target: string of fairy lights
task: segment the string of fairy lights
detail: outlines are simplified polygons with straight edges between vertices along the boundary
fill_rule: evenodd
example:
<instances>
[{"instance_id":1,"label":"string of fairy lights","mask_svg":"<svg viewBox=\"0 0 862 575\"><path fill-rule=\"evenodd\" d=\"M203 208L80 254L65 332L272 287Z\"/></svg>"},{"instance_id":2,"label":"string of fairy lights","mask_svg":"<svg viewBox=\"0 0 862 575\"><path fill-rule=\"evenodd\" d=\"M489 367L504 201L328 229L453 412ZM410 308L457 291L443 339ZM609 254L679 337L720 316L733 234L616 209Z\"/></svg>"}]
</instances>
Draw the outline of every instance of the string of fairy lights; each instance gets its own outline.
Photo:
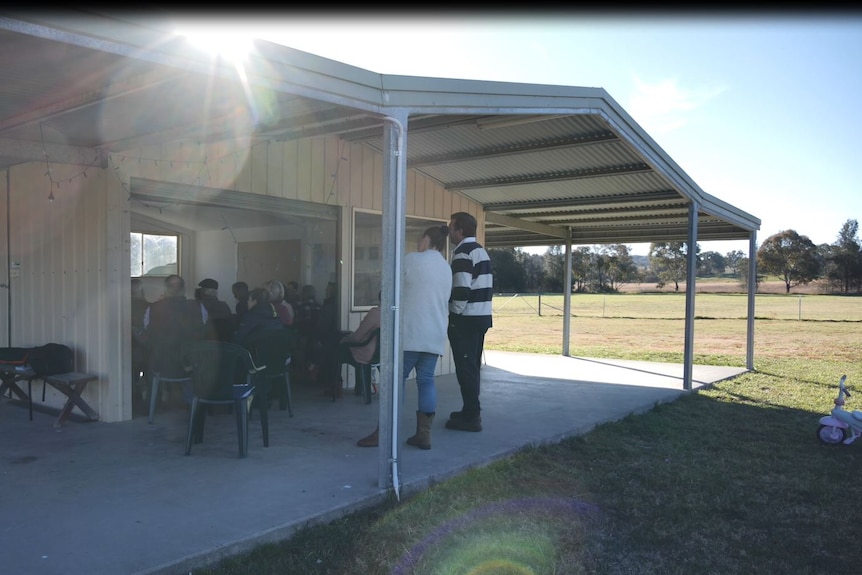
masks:
<instances>
[{"instance_id":1,"label":"string of fairy lights","mask_svg":"<svg viewBox=\"0 0 862 575\"><path fill-rule=\"evenodd\" d=\"M96 150L94 159L89 165L84 167L80 172L68 178L64 178L60 180L54 179L53 169L51 166L50 159L45 141L43 125L40 122L40 134L42 151L45 159L46 169L45 175L48 179L49 183L49 191L48 200L51 202L55 201L54 192L55 185L59 191L63 182L70 184L75 180L81 177L87 178L86 170L97 166L100 162L99 154Z\"/></svg>"},{"instance_id":2,"label":"string of fairy lights","mask_svg":"<svg viewBox=\"0 0 862 575\"><path fill-rule=\"evenodd\" d=\"M205 154L201 159L186 159L180 160L121 153L108 153L107 157L111 170L126 193L130 202L133 198L131 192L126 181L122 175L123 163L134 162L139 165L152 163L153 167L168 166L173 168L179 165L188 168L197 168L197 172L190 183L194 185L211 185L211 175L208 170L212 162ZM48 201L53 202L55 198L55 190L59 193L63 186L71 186L76 180L88 178L87 171L101 168L102 158L98 150L95 153L94 159L88 164L81 167L80 171L68 176L58 178L52 164L46 141L42 124L40 124L41 145L45 163L45 175L49 183L49 190ZM237 149L213 160L218 164L238 160L242 151Z\"/></svg>"}]
</instances>

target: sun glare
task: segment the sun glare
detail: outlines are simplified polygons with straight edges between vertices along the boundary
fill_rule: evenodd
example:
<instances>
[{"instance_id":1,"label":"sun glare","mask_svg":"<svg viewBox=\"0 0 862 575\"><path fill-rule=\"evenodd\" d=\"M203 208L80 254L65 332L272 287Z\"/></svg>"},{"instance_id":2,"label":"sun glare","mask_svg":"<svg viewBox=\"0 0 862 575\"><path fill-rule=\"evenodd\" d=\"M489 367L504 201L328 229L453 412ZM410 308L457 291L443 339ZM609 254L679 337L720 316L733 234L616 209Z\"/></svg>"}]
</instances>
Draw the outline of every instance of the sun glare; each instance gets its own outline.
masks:
<instances>
[{"instance_id":1,"label":"sun glare","mask_svg":"<svg viewBox=\"0 0 862 575\"><path fill-rule=\"evenodd\" d=\"M207 26L185 26L176 30L177 34L185 37L190 43L214 56L219 57L236 65L241 64L252 49L254 36L247 32L239 31L234 27L225 26L221 27L209 25Z\"/></svg>"}]
</instances>

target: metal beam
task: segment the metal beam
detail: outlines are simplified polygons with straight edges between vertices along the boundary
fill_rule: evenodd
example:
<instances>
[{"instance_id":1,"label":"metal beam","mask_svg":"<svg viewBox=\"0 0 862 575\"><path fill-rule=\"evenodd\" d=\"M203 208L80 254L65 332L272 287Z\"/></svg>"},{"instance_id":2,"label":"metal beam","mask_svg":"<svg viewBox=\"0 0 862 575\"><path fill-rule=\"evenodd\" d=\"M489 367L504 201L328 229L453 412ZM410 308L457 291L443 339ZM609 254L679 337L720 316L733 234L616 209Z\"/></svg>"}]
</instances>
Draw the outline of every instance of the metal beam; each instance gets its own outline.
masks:
<instances>
[{"instance_id":1,"label":"metal beam","mask_svg":"<svg viewBox=\"0 0 862 575\"><path fill-rule=\"evenodd\" d=\"M167 83L176 81L184 77L184 74L159 72L142 75L131 81L113 81L109 94L100 89L76 95L41 107L29 109L25 112L12 116L6 117L0 124L0 133L16 128L36 123L43 123L54 118L92 106L99 105L122 96L127 96L145 90L156 88Z\"/></svg>"},{"instance_id":2,"label":"metal beam","mask_svg":"<svg viewBox=\"0 0 862 575\"><path fill-rule=\"evenodd\" d=\"M486 223L491 223L518 229L531 231L553 237L564 239L568 237L568 233L565 229L520 219L493 212L485 212L485 219Z\"/></svg>"},{"instance_id":3,"label":"metal beam","mask_svg":"<svg viewBox=\"0 0 862 575\"><path fill-rule=\"evenodd\" d=\"M573 148L588 145L618 141L617 136L610 132L602 132L585 136L577 136L514 144L484 148L456 154L443 154L415 159L409 163L409 167L418 168L510 156L536 152Z\"/></svg>"},{"instance_id":4,"label":"metal beam","mask_svg":"<svg viewBox=\"0 0 862 575\"><path fill-rule=\"evenodd\" d=\"M476 120L479 116L458 116L432 114L428 115L421 115L411 116L408 123L408 127L409 133L413 136L427 132L431 132L459 125L474 125ZM363 131L358 131L345 138L352 143L356 143L371 140L379 140L381 137L381 130L377 129L367 129Z\"/></svg>"},{"instance_id":5,"label":"metal beam","mask_svg":"<svg viewBox=\"0 0 862 575\"><path fill-rule=\"evenodd\" d=\"M229 189L211 188L194 185L146 179L132 176L130 180L131 195L135 198L153 202L162 202L195 205L270 211L274 213L286 212L300 214L304 217L324 219L334 221L338 219L338 206L308 202L279 197L245 193Z\"/></svg>"},{"instance_id":6,"label":"metal beam","mask_svg":"<svg viewBox=\"0 0 862 575\"><path fill-rule=\"evenodd\" d=\"M446 190L457 191L493 188L507 186L560 181L570 181L591 178L648 173L652 173L653 169L642 163L637 163L600 168L560 171L545 174L491 178L461 182L455 182L446 186Z\"/></svg>"},{"instance_id":7,"label":"metal beam","mask_svg":"<svg viewBox=\"0 0 862 575\"><path fill-rule=\"evenodd\" d=\"M509 202L489 203L485 205L485 210L494 211L535 210L539 208L571 208L600 206L604 207L646 204L670 201L686 201L679 193L673 190L663 190L648 192L636 193L604 198L587 197L571 198L563 198L555 200L539 200L524 202ZM598 200L599 204L594 203Z\"/></svg>"},{"instance_id":8,"label":"metal beam","mask_svg":"<svg viewBox=\"0 0 862 575\"><path fill-rule=\"evenodd\" d=\"M63 144L42 143L4 138L0 138L0 157L13 159L22 162L49 162L53 164L66 164L104 168L108 166L107 153L102 149L67 145Z\"/></svg>"}]
</instances>

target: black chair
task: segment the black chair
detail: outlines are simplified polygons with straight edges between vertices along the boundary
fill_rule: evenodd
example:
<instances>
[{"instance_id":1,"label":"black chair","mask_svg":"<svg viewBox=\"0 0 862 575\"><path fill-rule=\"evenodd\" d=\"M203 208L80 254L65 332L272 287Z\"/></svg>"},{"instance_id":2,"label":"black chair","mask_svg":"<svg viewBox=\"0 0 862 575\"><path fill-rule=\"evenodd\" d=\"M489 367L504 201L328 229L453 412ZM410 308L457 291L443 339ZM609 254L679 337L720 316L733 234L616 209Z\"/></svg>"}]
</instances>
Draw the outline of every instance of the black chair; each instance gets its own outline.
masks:
<instances>
[{"instance_id":1,"label":"black chair","mask_svg":"<svg viewBox=\"0 0 862 575\"><path fill-rule=\"evenodd\" d=\"M371 361L368 363L360 363L354 360L352 354L348 354L348 363L355 368L357 394L363 394L365 404L371 404L372 388L371 372L373 366L380 364L380 329L378 328L371 332L363 341L347 344L348 347L363 347L373 341L375 341L375 347Z\"/></svg>"},{"instance_id":2,"label":"black chair","mask_svg":"<svg viewBox=\"0 0 862 575\"><path fill-rule=\"evenodd\" d=\"M288 327L281 329L269 330L252 334L245 343L244 347L249 349L256 364L265 366L260 379L266 383L266 388L263 393L258 393L254 402L261 409L267 408L271 395L275 395L279 402L279 409L283 411L287 408L289 416L293 418L291 384L289 371L296 339L293 329Z\"/></svg>"},{"instance_id":3,"label":"black chair","mask_svg":"<svg viewBox=\"0 0 862 575\"><path fill-rule=\"evenodd\" d=\"M185 455L190 455L193 443L201 443L203 439L204 424L209 406L231 406L235 412L240 457L246 457L248 450L248 429L249 413L260 373L264 370L264 366L256 366L249 351L240 345L227 342L211 341L202 341L190 345L187 354L191 371L193 390ZM261 422L265 447L268 442L268 420L262 416Z\"/></svg>"},{"instance_id":4,"label":"black chair","mask_svg":"<svg viewBox=\"0 0 862 575\"><path fill-rule=\"evenodd\" d=\"M206 328L206 335L205 339L230 342L238 323L235 316L223 318L214 318L210 317L207 322Z\"/></svg>"}]
</instances>

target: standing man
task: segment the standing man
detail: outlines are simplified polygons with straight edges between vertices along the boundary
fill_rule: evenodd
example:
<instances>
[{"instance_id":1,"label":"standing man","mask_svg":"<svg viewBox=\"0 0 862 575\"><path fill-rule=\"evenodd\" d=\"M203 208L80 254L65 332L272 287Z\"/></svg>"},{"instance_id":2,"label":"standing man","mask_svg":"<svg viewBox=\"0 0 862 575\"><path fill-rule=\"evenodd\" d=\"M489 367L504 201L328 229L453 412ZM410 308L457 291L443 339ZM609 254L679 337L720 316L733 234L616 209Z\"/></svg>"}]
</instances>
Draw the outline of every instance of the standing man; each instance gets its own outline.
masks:
<instances>
[{"instance_id":1,"label":"standing man","mask_svg":"<svg viewBox=\"0 0 862 575\"><path fill-rule=\"evenodd\" d=\"M462 410L453 412L444 426L449 429L478 432L482 430L479 399L480 389L480 369L486 331L492 327L492 295L493 287L491 263L488 252L476 240L477 221L473 216L464 212L452 213L449 225L449 239L455 246L451 262L452 278L452 289L449 301L449 320L447 333L451 348L463 404Z\"/></svg>"}]
</instances>

